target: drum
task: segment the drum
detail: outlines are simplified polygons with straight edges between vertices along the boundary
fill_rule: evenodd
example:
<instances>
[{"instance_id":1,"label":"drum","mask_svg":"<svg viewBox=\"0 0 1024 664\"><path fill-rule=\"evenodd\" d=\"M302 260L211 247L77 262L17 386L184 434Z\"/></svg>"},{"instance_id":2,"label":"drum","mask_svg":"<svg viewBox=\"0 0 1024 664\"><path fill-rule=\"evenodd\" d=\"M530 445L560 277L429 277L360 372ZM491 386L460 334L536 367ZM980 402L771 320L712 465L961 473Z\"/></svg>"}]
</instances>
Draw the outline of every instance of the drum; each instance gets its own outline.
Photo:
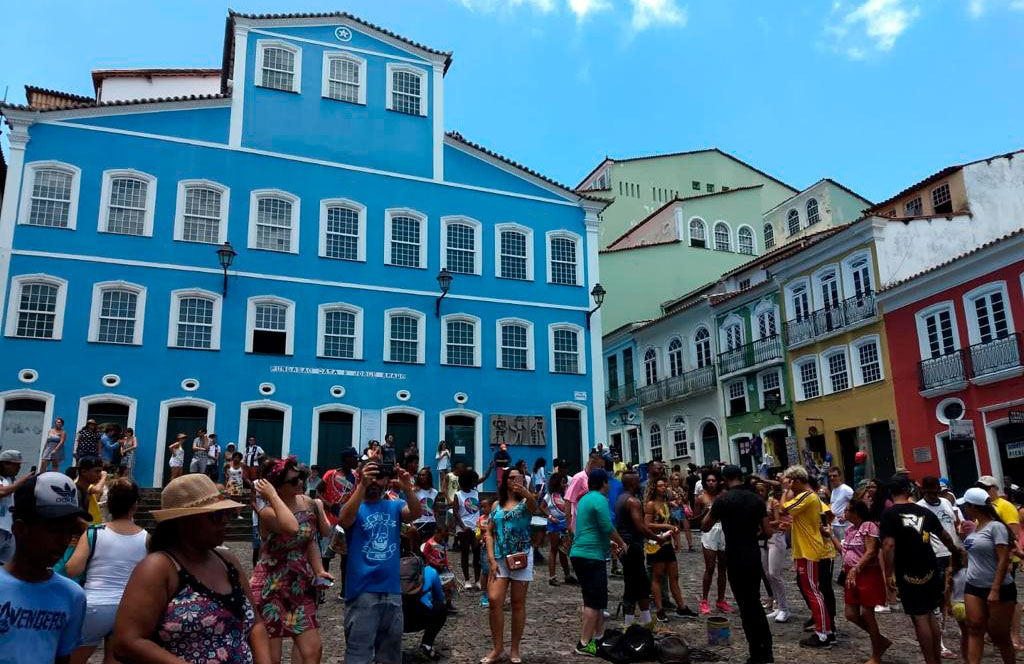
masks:
<instances>
[{"instance_id":1,"label":"drum","mask_svg":"<svg viewBox=\"0 0 1024 664\"><path fill-rule=\"evenodd\" d=\"M330 549L339 555L347 555L347 539L343 529L340 525L336 526L330 542Z\"/></svg>"},{"instance_id":2,"label":"drum","mask_svg":"<svg viewBox=\"0 0 1024 664\"><path fill-rule=\"evenodd\" d=\"M457 592L458 586L458 582L454 573L450 572L445 572L440 575L440 581L443 589L448 600L453 600Z\"/></svg>"}]
</instances>

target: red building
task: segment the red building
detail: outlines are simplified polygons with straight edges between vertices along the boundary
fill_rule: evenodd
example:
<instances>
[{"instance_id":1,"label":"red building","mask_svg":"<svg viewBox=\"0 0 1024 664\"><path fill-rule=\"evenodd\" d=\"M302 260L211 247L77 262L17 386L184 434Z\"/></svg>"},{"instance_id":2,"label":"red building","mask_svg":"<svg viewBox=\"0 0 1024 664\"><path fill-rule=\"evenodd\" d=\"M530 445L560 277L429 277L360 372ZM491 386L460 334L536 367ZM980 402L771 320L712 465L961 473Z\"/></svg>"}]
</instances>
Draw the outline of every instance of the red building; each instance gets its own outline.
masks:
<instances>
[{"instance_id":1,"label":"red building","mask_svg":"<svg viewBox=\"0 0 1024 664\"><path fill-rule=\"evenodd\" d=\"M949 478L958 496L981 475L986 473L1024 486L1024 388L1021 339L1024 324L1024 228L885 288L877 297L884 314L904 464L914 478L933 474Z\"/></svg>"}]
</instances>

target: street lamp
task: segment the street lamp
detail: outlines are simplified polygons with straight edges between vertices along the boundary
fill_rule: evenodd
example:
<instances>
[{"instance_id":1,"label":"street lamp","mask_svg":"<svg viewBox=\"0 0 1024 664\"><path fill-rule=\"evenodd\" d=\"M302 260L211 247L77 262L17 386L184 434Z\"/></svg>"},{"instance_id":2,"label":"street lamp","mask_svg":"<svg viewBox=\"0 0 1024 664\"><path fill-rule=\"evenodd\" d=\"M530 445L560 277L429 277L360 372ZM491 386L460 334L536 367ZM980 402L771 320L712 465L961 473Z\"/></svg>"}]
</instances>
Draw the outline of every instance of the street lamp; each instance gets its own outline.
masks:
<instances>
[{"instance_id":1,"label":"street lamp","mask_svg":"<svg viewBox=\"0 0 1024 664\"><path fill-rule=\"evenodd\" d=\"M223 290L222 294L226 297L228 281L228 276L227 272L237 254L229 242L225 241L223 245L216 251L219 261L224 273Z\"/></svg>"},{"instance_id":2,"label":"street lamp","mask_svg":"<svg viewBox=\"0 0 1024 664\"><path fill-rule=\"evenodd\" d=\"M592 315L600 309L603 303L606 293L605 289L601 285L600 283L597 283L590 293L596 305L592 310L587 311L587 315L586 320L588 329L590 329L590 323Z\"/></svg>"},{"instance_id":3,"label":"street lamp","mask_svg":"<svg viewBox=\"0 0 1024 664\"><path fill-rule=\"evenodd\" d=\"M449 291L453 278L452 274L445 268L442 268L436 277L442 294L436 299L435 317L439 317L440 313L441 300L446 296Z\"/></svg>"}]
</instances>

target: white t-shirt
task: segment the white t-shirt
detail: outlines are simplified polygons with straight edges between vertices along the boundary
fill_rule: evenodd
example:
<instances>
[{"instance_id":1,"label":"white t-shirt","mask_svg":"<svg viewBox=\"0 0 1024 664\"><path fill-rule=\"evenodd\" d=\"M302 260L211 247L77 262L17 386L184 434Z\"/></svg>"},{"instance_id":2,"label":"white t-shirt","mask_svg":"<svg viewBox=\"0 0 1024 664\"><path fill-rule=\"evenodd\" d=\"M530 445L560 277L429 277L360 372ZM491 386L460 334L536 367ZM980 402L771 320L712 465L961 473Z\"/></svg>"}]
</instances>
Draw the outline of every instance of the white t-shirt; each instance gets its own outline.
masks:
<instances>
[{"instance_id":1,"label":"white t-shirt","mask_svg":"<svg viewBox=\"0 0 1024 664\"><path fill-rule=\"evenodd\" d=\"M10 510L13 506L14 494L13 492L4 497L0 498L0 529L8 532L12 532L13 517ZM6 477L0 477L0 487L7 487L12 486L14 479Z\"/></svg>"},{"instance_id":2,"label":"white t-shirt","mask_svg":"<svg viewBox=\"0 0 1024 664\"><path fill-rule=\"evenodd\" d=\"M468 492L457 491L455 495L457 503L456 509L463 526L467 529L472 530L476 529L476 524L480 511L479 492L475 489Z\"/></svg>"},{"instance_id":3,"label":"white t-shirt","mask_svg":"<svg viewBox=\"0 0 1024 664\"><path fill-rule=\"evenodd\" d=\"M430 490L417 489L415 493L421 508L421 516L416 519L413 523L431 523L436 521L434 513L434 506L438 492L436 489L431 488Z\"/></svg>"},{"instance_id":4,"label":"white t-shirt","mask_svg":"<svg viewBox=\"0 0 1024 664\"><path fill-rule=\"evenodd\" d=\"M945 530L956 543L958 539L955 527L955 509L947 499L940 496L938 505L929 504L923 497L917 504L933 512L939 520ZM943 543L939 537L930 537L931 544L936 557L947 557L952 554Z\"/></svg>"},{"instance_id":5,"label":"white t-shirt","mask_svg":"<svg viewBox=\"0 0 1024 664\"><path fill-rule=\"evenodd\" d=\"M220 452L220 447L215 443L211 442L207 452L209 459L213 461L219 458Z\"/></svg>"},{"instance_id":6,"label":"white t-shirt","mask_svg":"<svg viewBox=\"0 0 1024 664\"><path fill-rule=\"evenodd\" d=\"M89 606L112 605L119 605L126 585L137 564L147 555L147 533L144 529L133 535L121 535L107 527L97 530L92 558L89 562L84 588Z\"/></svg>"},{"instance_id":7,"label":"white t-shirt","mask_svg":"<svg viewBox=\"0 0 1024 664\"><path fill-rule=\"evenodd\" d=\"M73 581L53 572L45 582L29 583L16 578L0 567L0 656L5 664L36 664L53 661L57 657L68 657L79 643L86 606L86 592Z\"/></svg>"},{"instance_id":8,"label":"white t-shirt","mask_svg":"<svg viewBox=\"0 0 1024 664\"><path fill-rule=\"evenodd\" d=\"M830 501L830 507L834 517L833 523L839 523L839 519L845 516L845 512L849 503L853 496L853 489L844 483L832 490Z\"/></svg>"}]
</instances>

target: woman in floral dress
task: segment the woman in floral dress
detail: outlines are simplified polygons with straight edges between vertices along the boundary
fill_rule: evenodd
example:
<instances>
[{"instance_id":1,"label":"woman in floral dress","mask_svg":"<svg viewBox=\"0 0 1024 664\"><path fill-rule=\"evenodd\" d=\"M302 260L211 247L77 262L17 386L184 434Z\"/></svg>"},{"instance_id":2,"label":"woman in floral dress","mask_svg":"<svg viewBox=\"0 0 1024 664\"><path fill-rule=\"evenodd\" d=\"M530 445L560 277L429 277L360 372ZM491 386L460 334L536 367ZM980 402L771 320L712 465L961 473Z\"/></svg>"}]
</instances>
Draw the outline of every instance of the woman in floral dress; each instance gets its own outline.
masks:
<instances>
[{"instance_id":1,"label":"woman in floral dress","mask_svg":"<svg viewBox=\"0 0 1024 664\"><path fill-rule=\"evenodd\" d=\"M317 519L313 500L304 494L305 474L299 469L295 456L273 462L264 480L257 480L257 485L268 480L281 500L272 501L259 511L262 544L259 560L253 572L251 586L256 608L265 623L270 638L272 662L281 663L283 638L289 637L293 639L292 661L304 664L318 664L321 660L321 640L317 615L317 598L315 580L322 578L333 582L333 577L324 570L315 535Z\"/></svg>"}]
</instances>

